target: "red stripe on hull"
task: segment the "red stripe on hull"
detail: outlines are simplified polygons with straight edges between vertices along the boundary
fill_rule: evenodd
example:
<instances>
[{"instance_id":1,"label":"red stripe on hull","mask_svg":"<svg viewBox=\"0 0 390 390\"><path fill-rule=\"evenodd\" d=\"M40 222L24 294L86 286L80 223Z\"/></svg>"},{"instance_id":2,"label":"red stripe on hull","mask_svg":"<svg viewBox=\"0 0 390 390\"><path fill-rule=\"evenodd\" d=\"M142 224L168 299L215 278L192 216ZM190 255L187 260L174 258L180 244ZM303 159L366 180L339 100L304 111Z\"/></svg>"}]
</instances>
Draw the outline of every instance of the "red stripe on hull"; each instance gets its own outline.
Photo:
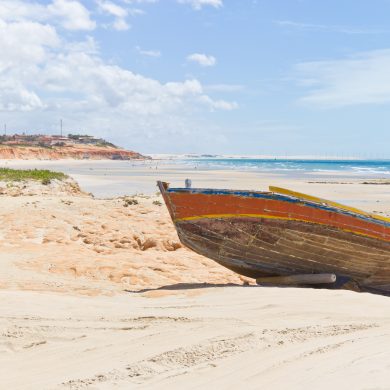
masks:
<instances>
[{"instance_id":1,"label":"red stripe on hull","mask_svg":"<svg viewBox=\"0 0 390 390\"><path fill-rule=\"evenodd\" d=\"M273 199L253 198L233 195L203 194L192 193L171 193L167 194L173 207L171 214L174 219L179 219L195 217L207 215L263 215L264 217L283 218L303 221L316 224L326 225L359 234L365 235L387 241L390 241L390 228L383 225L356 217L352 215L348 215L335 211L330 211L308 206L306 203L295 203Z\"/></svg>"}]
</instances>

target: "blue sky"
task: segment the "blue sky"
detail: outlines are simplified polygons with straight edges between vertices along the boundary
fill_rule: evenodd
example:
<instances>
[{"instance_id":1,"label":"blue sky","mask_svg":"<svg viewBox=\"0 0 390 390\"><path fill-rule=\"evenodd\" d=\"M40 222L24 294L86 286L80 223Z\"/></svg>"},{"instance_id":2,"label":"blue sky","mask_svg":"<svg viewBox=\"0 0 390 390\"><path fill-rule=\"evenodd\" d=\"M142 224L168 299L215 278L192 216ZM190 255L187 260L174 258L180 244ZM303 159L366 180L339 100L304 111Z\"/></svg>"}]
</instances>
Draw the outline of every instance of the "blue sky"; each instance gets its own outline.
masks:
<instances>
[{"instance_id":1,"label":"blue sky","mask_svg":"<svg viewBox=\"0 0 390 390\"><path fill-rule=\"evenodd\" d=\"M146 153L204 153L384 157L390 158L389 142L390 138L390 27L389 22L390 4L388 0L359 1L259 0L255 1L199 0L0 0L0 123L6 123L8 132L47 133L58 132L61 117L65 132L85 132L106 138L123 146Z\"/></svg>"}]
</instances>

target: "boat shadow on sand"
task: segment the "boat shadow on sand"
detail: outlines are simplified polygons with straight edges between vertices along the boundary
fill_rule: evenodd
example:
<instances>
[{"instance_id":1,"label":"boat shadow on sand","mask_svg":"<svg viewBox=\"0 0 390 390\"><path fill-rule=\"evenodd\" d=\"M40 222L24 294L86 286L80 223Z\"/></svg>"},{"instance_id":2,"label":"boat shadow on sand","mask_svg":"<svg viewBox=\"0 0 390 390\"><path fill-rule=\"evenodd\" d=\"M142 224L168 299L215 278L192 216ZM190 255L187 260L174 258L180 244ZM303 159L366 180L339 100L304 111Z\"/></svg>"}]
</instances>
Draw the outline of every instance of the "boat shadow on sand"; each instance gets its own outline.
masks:
<instances>
[{"instance_id":1,"label":"boat shadow on sand","mask_svg":"<svg viewBox=\"0 0 390 390\"><path fill-rule=\"evenodd\" d=\"M158 291L177 291L192 290L212 288L237 287L246 288L267 288L286 289L293 288L317 290L338 290L337 282L332 285L320 284L281 284L259 283L253 284L245 283L241 284L235 283L176 283L154 288L147 288L136 290L125 289L124 292L139 294ZM378 294L385 296L390 296L390 294L376 291L374 289L370 291L362 291L351 288L347 290L354 292Z\"/></svg>"},{"instance_id":2,"label":"boat shadow on sand","mask_svg":"<svg viewBox=\"0 0 390 390\"><path fill-rule=\"evenodd\" d=\"M139 290L133 290L125 289L124 291L129 293L140 294L149 292L154 291L171 291L190 290L212 288L237 287L246 288L275 288L284 289L289 288L314 289L331 290L335 289L331 287L310 285L296 285L260 284L247 284L225 283L178 283L174 284L158 287L154 288L146 288Z\"/></svg>"},{"instance_id":3,"label":"boat shadow on sand","mask_svg":"<svg viewBox=\"0 0 390 390\"><path fill-rule=\"evenodd\" d=\"M185 290L198 289L207 288L230 287L258 287L255 285L242 284L228 283L222 283L218 284L212 283L177 283L175 284L162 286L157 288L147 288L140 290L127 290L129 289L123 290L126 292L139 294L148 292L152 291L177 290Z\"/></svg>"}]
</instances>

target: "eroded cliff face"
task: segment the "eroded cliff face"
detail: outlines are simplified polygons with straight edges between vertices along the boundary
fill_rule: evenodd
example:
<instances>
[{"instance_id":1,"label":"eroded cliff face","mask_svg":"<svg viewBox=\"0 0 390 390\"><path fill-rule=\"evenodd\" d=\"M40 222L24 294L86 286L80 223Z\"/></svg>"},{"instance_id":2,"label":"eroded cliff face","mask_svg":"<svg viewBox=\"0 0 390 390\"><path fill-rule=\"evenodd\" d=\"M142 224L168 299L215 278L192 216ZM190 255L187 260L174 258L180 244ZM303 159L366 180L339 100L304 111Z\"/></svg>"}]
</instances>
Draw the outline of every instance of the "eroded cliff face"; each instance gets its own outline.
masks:
<instances>
[{"instance_id":1,"label":"eroded cliff face","mask_svg":"<svg viewBox=\"0 0 390 390\"><path fill-rule=\"evenodd\" d=\"M69 159L91 159L95 160L106 159L116 160L139 159L146 159L149 158L136 152L109 147L99 147L88 145L67 146L47 148L43 147L13 146L0 145L0 159L39 159L46 160Z\"/></svg>"}]
</instances>

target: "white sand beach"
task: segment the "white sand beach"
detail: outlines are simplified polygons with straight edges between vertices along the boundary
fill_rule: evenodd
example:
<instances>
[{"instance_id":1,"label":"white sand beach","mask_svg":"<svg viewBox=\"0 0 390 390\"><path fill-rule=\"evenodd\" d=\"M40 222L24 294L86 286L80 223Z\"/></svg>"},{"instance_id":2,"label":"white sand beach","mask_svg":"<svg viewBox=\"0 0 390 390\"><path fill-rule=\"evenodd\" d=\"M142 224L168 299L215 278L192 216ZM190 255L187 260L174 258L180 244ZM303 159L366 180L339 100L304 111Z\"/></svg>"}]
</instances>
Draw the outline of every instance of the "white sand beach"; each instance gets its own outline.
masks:
<instances>
[{"instance_id":1,"label":"white sand beach","mask_svg":"<svg viewBox=\"0 0 390 390\"><path fill-rule=\"evenodd\" d=\"M0 197L0 389L135 389L218 388L317 389L350 387L354 389L389 389L390 355L387 346L390 341L390 301L388 297L355 292L291 288L268 288L256 286L253 280L242 277L183 247L180 243L161 197L156 195L106 199L93 198L83 193L52 192L27 194L25 189L11 191L7 188ZM214 181L216 188L224 181L223 187L265 189L267 184L276 184L342 202L390 216L390 186L363 184L360 178L326 178L312 181L265 177L261 179L252 174L186 171L182 168L180 178L190 175L195 182L206 185Z\"/></svg>"}]
</instances>

